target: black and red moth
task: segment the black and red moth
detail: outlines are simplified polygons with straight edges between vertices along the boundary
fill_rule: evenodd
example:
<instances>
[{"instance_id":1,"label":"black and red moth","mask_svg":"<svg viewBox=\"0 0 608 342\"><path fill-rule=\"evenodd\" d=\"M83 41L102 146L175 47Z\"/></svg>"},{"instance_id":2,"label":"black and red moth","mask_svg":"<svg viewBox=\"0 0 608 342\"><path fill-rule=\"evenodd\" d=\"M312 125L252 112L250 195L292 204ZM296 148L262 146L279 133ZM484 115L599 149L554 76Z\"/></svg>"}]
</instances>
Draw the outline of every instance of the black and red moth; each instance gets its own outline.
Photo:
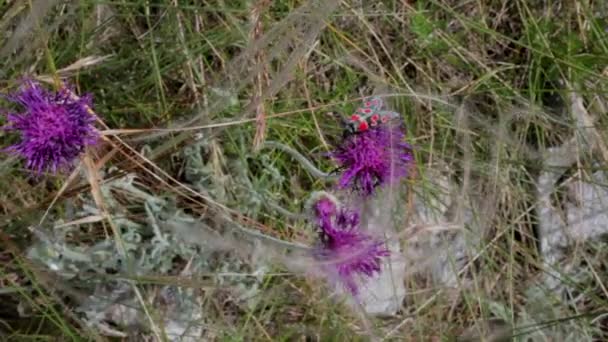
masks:
<instances>
[{"instance_id":1,"label":"black and red moth","mask_svg":"<svg viewBox=\"0 0 608 342\"><path fill-rule=\"evenodd\" d=\"M392 119L400 116L398 112L381 110L383 106L383 100L379 97L374 97L367 99L363 102L363 106L358 108L345 123L346 127L346 132L350 134L363 132L367 130L371 127L375 127L380 123L385 123Z\"/></svg>"}]
</instances>

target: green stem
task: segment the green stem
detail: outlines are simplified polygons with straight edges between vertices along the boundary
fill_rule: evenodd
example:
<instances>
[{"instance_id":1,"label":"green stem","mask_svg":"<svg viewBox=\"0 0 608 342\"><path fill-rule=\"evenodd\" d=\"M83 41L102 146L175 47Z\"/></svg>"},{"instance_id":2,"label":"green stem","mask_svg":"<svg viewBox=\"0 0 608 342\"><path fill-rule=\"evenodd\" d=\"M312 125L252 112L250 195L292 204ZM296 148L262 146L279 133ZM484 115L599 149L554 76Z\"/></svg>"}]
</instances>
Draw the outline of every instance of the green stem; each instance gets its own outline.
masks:
<instances>
[{"instance_id":1,"label":"green stem","mask_svg":"<svg viewBox=\"0 0 608 342\"><path fill-rule=\"evenodd\" d=\"M327 178L331 179L335 177L329 173L324 172L320 170L309 160L300 153L294 149L284 144L274 141L264 141L263 147L275 148L287 153L295 159L312 175L317 178Z\"/></svg>"}]
</instances>

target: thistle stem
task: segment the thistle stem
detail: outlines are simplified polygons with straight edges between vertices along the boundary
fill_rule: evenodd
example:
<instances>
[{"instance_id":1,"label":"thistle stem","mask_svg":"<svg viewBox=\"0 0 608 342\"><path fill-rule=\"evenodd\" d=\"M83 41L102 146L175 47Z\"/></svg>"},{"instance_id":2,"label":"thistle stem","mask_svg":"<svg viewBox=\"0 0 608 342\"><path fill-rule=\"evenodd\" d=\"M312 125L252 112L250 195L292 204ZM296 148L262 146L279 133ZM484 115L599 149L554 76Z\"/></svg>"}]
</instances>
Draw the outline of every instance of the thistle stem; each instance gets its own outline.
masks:
<instances>
[{"instance_id":1,"label":"thistle stem","mask_svg":"<svg viewBox=\"0 0 608 342\"><path fill-rule=\"evenodd\" d=\"M313 176L317 178L335 178L331 173L327 173L320 170L309 160L296 150L286 145L279 142L273 141L265 141L261 148L266 147L278 149L289 154L295 159Z\"/></svg>"}]
</instances>

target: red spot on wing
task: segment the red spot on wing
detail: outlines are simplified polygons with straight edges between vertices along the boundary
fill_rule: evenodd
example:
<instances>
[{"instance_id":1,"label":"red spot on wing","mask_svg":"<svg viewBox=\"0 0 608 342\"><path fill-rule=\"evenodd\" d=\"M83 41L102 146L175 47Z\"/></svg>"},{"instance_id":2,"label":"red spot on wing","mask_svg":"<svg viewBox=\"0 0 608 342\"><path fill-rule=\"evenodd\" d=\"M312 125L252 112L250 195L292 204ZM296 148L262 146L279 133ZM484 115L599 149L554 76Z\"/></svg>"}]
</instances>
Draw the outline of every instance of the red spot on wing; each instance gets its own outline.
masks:
<instances>
[{"instance_id":1,"label":"red spot on wing","mask_svg":"<svg viewBox=\"0 0 608 342\"><path fill-rule=\"evenodd\" d=\"M379 116L378 114L375 114L371 116L370 121L371 121L370 125L373 126L377 126L378 122Z\"/></svg>"},{"instance_id":2,"label":"red spot on wing","mask_svg":"<svg viewBox=\"0 0 608 342\"><path fill-rule=\"evenodd\" d=\"M370 107L371 105L371 103L372 102L368 101L364 103L365 108L366 107Z\"/></svg>"},{"instance_id":3,"label":"red spot on wing","mask_svg":"<svg viewBox=\"0 0 608 342\"><path fill-rule=\"evenodd\" d=\"M383 116L381 119L382 123L385 123L389 121L389 117L387 116Z\"/></svg>"},{"instance_id":4,"label":"red spot on wing","mask_svg":"<svg viewBox=\"0 0 608 342\"><path fill-rule=\"evenodd\" d=\"M367 122L363 121L361 122L360 123L358 128L360 132L365 131L369 128L369 127Z\"/></svg>"},{"instance_id":5,"label":"red spot on wing","mask_svg":"<svg viewBox=\"0 0 608 342\"><path fill-rule=\"evenodd\" d=\"M360 116L356 114L354 114L351 116L351 120L354 121L358 121L360 120Z\"/></svg>"},{"instance_id":6,"label":"red spot on wing","mask_svg":"<svg viewBox=\"0 0 608 342\"><path fill-rule=\"evenodd\" d=\"M366 113L370 113L373 111L370 109L363 109L363 112Z\"/></svg>"}]
</instances>

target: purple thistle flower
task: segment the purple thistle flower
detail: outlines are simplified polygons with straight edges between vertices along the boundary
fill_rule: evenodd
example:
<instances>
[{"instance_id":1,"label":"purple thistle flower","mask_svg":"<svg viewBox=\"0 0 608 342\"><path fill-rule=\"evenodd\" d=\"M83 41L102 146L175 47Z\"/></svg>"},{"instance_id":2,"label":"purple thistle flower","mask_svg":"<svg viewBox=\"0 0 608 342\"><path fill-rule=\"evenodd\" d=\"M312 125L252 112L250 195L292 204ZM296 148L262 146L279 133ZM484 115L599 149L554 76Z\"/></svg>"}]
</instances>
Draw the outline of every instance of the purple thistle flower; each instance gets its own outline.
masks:
<instances>
[{"instance_id":1,"label":"purple thistle flower","mask_svg":"<svg viewBox=\"0 0 608 342\"><path fill-rule=\"evenodd\" d=\"M25 110L20 113L7 113L8 124L1 128L6 130L19 132L22 140L4 150L22 157L26 160L26 167L39 174L45 171L57 172L57 170L68 169L72 166L73 160L81 154L87 145L93 145L98 141L99 133L93 125L95 118L88 110L92 104L92 98L89 94L78 99L73 99L71 91L65 88L57 92L50 91L43 88L37 82L30 80L25 80L19 90L4 97L14 103L21 105Z\"/></svg>"},{"instance_id":2,"label":"purple thistle flower","mask_svg":"<svg viewBox=\"0 0 608 342\"><path fill-rule=\"evenodd\" d=\"M405 135L403 125L390 122L347 137L330 155L338 162L340 169L344 170L339 180L339 188L350 188L366 196L372 195L377 187L400 179L408 175L409 168L413 161L411 146L403 141Z\"/></svg>"},{"instance_id":3,"label":"purple thistle flower","mask_svg":"<svg viewBox=\"0 0 608 342\"><path fill-rule=\"evenodd\" d=\"M358 295L358 284L363 281L381 272L381 258L389 255L389 251L385 247L383 243L366 234L359 229L359 215L351 210L338 208L337 204L329 198L325 197L320 199L312 206L319 227L320 245L315 251L315 258L321 261L321 268L336 281L342 283L347 290L354 295Z\"/></svg>"}]
</instances>

